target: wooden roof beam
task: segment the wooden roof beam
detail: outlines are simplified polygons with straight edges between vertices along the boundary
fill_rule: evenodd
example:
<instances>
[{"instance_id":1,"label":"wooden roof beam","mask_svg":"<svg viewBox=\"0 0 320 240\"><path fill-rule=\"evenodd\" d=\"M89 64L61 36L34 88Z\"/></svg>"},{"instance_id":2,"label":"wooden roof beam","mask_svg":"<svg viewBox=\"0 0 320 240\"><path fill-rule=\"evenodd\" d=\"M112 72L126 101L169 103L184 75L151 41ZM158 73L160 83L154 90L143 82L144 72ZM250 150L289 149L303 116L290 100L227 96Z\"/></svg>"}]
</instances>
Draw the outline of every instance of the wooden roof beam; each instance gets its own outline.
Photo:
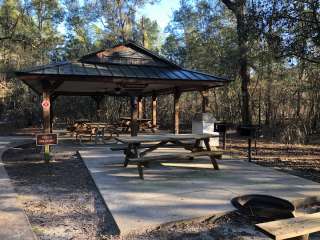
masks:
<instances>
[{"instance_id":1,"label":"wooden roof beam","mask_svg":"<svg viewBox=\"0 0 320 240\"><path fill-rule=\"evenodd\" d=\"M50 95L52 95L55 91L57 89L62 85L64 81L62 80L57 80L52 83L48 80L44 80L41 82L42 84L43 91L47 92Z\"/></svg>"}]
</instances>

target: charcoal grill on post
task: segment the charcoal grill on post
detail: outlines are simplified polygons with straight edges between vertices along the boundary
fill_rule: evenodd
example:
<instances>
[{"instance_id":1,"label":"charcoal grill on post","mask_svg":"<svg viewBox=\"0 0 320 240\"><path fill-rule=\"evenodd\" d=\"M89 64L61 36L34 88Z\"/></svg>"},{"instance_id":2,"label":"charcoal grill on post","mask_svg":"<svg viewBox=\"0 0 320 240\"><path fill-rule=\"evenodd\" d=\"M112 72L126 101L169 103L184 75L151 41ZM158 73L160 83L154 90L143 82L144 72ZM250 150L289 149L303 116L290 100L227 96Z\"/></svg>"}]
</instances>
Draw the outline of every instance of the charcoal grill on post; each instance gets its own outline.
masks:
<instances>
[{"instance_id":1,"label":"charcoal grill on post","mask_svg":"<svg viewBox=\"0 0 320 240\"><path fill-rule=\"evenodd\" d=\"M230 126L231 125L225 122L215 122L214 129L214 131L222 134L223 138L223 148L225 151L226 147L226 133L228 129Z\"/></svg>"},{"instance_id":2,"label":"charcoal grill on post","mask_svg":"<svg viewBox=\"0 0 320 240\"><path fill-rule=\"evenodd\" d=\"M259 126L253 125L241 125L243 126L239 126L238 129L239 134L242 136L248 137L248 160L250 163L252 158L251 149L251 145L252 139L255 139L255 150L256 148L256 139L258 131L260 128Z\"/></svg>"}]
</instances>

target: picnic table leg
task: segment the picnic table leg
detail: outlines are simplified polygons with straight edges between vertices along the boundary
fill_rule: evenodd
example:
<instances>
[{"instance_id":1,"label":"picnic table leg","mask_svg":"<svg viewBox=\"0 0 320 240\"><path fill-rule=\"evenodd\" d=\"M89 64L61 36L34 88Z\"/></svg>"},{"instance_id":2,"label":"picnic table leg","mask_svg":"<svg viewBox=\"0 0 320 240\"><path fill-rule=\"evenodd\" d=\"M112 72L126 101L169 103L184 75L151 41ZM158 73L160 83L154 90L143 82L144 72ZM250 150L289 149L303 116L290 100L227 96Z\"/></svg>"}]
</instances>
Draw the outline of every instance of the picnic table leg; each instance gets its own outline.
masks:
<instances>
[{"instance_id":1,"label":"picnic table leg","mask_svg":"<svg viewBox=\"0 0 320 240\"><path fill-rule=\"evenodd\" d=\"M215 170L219 170L219 167L217 162L214 156L211 155L210 158L211 161ZM211 148L209 143L209 139L208 138L203 140L205 144L207 151L211 151Z\"/></svg>"},{"instance_id":2,"label":"picnic table leg","mask_svg":"<svg viewBox=\"0 0 320 240\"><path fill-rule=\"evenodd\" d=\"M143 169L143 164L139 162L137 165L140 179L144 180Z\"/></svg>"},{"instance_id":3,"label":"picnic table leg","mask_svg":"<svg viewBox=\"0 0 320 240\"><path fill-rule=\"evenodd\" d=\"M129 162L128 157L126 152L126 154L124 163L124 167L128 167L127 166Z\"/></svg>"},{"instance_id":4,"label":"picnic table leg","mask_svg":"<svg viewBox=\"0 0 320 240\"><path fill-rule=\"evenodd\" d=\"M124 163L124 167L127 167L129 162L128 156L126 155Z\"/></svg>"},{"instance_id":5,"label":"picnic table leg","mask_svg":"<svg viewBox=\"0 0 320 240\"><path fill-rule=\"evenodd\" d=\"M124 151L125 155L124 167L128 167L127 166L130 160L130 158L138 158L139 156L138 148L140 144L128 144L128 148ZM147 162L143 163L140 164L144 166L147 167L149 166Z\"/></svg>"},{"instance_id":6,"label":"picnic table leg","mask_svg":"<svg viewBox=\"0 0 320 240\"><path fill-rule=\"evenodd\" d=\"M96 130L95 135L95 144L98 144L99 132L100 131ZM92 136L89 137L92 138ZM92 141L91 138L90 141Z\"/></svg>"},{"instance_id":7,"label":"picnic table leg","mask_svg":"<svg viewBox=\"0 0 320 240\"><path fill-rule=\"evenodd\" d=\"M200 141L198 138L195 142L194 146L192 150L192 152L197 151L199 151L200 147Z\"/></svg>"},{"instance_id":8,"label":"picnic table leg","mask_svg":"<svg viewBox=\"0 0 320 240\"><path fill-rule=\"evenodd\" d=\"M138 170L140 179L144 180L143 169L143 167L148 167L148 163L146 162L138 162L137 165ZM140 155L138 151L138 146L141 144L135 144L131 145L133 146L133 152L134 150L133 156L136 158L140 157L138 156Z\"/></svg>"},{"instance_id":9,"label":"picnic table leg","mask_svg":"<svg viewBox=\"0 0 320 240\"><path fill-rule=\"evenodd\" d=\"M199 150L200 146L200 140L197 139L195 142L194 146L192 147L191 152L194 152ZM189 160L194 160L194 157L189 157Z\"/></svg>"},{"instance_id":10,"label":"picnic table leg","mask_svg":"<svg viewBox=\"0 0 320 240\"><path fill-rule=\"evenodd\" d=\"M104 126L101 130L101 135L103 144L105 144L105 130ZM112 138L112 133L111 136Z\"/></svg>"},{"instance_id":11,"label":"picnic table leg","mask_svg":"<svg viewBox=\"0 0 320 240\"><path fill-rule=\"evenodd\" d=\"M133 144L133 148L134 154L132 155L136 158L139 157L138 148L138 144Z\"/></svg>"},{"instance_id":12,"label":"picnic table leg","mask_svg":"<svg viewBox=\"0 0 320 240\"><path fill-rule=\"evenodd\" d=\"M124 167L128 167L127 166L129 162L129 158L133 155L132 152L133 144L128 144L128 148L123 152L125 152L125 156Z\"/></svg>"}]
</instances>

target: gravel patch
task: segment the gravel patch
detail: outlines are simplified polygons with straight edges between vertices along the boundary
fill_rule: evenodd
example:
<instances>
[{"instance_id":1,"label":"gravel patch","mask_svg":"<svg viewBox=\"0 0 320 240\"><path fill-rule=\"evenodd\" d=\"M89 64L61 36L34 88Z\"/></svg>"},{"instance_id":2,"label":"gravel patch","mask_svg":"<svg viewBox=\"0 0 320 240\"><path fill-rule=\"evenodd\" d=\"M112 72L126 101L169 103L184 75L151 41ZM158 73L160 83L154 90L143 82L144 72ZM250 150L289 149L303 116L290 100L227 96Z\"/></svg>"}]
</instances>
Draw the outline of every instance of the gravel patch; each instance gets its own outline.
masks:
<instances>
[{"instance_id":1,"label":"gravel patch","mask_svg":"<svg viewBox=\"0 0 320 240\"><path fill-rule=\"evenodd\" d=\"M55 239L59 240L72 239L102 239L115 232L113 224L110 220L110 215L95 185L84 164L77 156L74 152L66 151L56 153L52 162L48 164L43 163L38 149L30 145L19 148L11 149L6 152L3 157L9 177L13 180L15 189L19 196L19 200L22 204L34 231L40 240L47 240Z\"/></svg>"}]
</instances>

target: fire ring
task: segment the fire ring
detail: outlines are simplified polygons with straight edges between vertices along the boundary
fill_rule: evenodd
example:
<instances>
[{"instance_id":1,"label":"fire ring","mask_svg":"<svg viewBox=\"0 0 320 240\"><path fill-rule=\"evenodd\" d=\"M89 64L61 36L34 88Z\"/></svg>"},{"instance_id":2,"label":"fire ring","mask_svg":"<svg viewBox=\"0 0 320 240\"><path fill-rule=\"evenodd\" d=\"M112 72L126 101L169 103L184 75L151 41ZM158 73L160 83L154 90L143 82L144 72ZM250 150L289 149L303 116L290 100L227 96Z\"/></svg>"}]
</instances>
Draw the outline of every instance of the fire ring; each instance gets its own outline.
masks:
<instances>
[{"instance_id":1,"label":"fire ring","mask_svg":"<svg viewBox=\"0 0 320 240\"><path fill-rule=\"evenodd\" d=\"M251 217L257 221L271 221L281 219L291 218L295 216L294 215L295 208L293 204L286 200L268 195L252 194L248 195L245 195L233 198L231 202L235 208L236 208L244 214Z\"/></svg>"}]
</instances>

